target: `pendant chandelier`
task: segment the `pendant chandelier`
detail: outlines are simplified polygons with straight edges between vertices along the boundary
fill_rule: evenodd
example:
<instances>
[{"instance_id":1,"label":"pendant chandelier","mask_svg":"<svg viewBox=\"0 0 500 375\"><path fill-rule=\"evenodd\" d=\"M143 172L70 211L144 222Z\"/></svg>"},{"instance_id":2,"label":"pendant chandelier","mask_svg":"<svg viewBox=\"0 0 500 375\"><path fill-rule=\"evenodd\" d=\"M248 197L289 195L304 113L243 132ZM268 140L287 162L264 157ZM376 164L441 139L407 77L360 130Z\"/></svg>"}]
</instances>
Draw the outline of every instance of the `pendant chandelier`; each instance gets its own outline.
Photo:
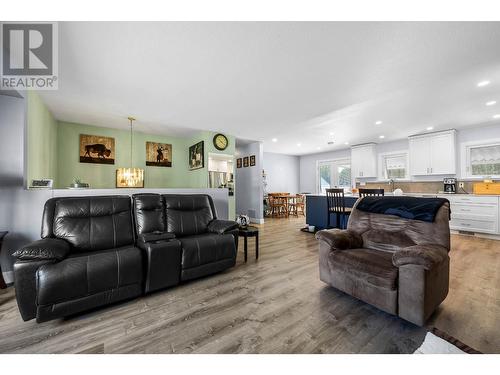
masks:
<instances>
[{"instance_id":1,"label":"pendant chandelier","mask_svg":"<svg viewBox=\"0 0 500 375\"><path fill-rule=\"evenodd\" d=\"M117 176L116 174L117 182L117 187L124 187L137 188L144 187L144 169L132 167L133 161L133 122L136 119L132 117L127 117L130 122L130 166L127 168L122 167L117 169Z\"/></svg>"}]
</instances>

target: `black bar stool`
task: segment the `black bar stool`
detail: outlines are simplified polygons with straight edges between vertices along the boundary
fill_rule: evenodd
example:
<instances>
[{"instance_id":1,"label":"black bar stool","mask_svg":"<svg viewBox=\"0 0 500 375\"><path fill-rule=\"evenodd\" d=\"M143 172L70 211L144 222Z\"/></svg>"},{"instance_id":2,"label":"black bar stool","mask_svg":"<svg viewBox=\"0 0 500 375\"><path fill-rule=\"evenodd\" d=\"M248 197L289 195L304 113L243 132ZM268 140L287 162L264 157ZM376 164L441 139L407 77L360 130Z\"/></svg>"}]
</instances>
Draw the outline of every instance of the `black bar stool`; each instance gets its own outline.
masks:
<instances>
[{"instance_id":1,"label":"black bar stool","mask_svg":"<svg viewBox=\"0 0 500 375\"><path fill-rule=\"evenodd\" d=\"M359 191L359 197L372 196L384 196L384 189L381 188L377 189L368 189L360 188Z\"/></svg>"},{"instance_id":2,"label":"black bar stool","mask_svg":"<svg viewBox=\"0 0 500 375\"><path fill-rule=\"evenodd\" d=\"M332 188L330 189L326 189L327 202L328 210L327 227L331 229L331 215L334 214L336 215L336 227L344 230L347 226L347 220L350 214L352 209L348 207L346 207L345 202L344 190L337 188Z\"/></svg>"}]
</instances>

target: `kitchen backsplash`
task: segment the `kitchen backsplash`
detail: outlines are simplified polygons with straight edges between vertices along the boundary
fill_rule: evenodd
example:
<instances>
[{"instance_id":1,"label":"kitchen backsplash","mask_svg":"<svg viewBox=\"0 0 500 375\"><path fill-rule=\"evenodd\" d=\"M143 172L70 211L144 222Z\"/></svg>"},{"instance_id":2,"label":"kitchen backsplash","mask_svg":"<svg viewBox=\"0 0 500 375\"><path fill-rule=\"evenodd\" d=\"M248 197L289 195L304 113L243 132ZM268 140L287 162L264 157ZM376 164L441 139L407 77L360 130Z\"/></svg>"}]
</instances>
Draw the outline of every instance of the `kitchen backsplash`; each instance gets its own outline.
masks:
<instances>
[{"instance_id":1,"label":"kitchen backsplash","mask_svg":"<svg viewBox=\"0 0 500 375\"><path fill-rule=\"evenodd\" d=\"M406 193L435 193L443 191L443 182L401 182L395 181L394 186L395 189L400 188ZM391 183L385 182L368 182L362 187L358 181L355 186L358 188L382 188L387 191L392 191ZM473 184L476 182L470 181L463 181L464 185L464 190L468 193L472 193L473 189ZM458 186L459 181L457 181L457 193L464 193Z\"/></svg>"}]
</instances>

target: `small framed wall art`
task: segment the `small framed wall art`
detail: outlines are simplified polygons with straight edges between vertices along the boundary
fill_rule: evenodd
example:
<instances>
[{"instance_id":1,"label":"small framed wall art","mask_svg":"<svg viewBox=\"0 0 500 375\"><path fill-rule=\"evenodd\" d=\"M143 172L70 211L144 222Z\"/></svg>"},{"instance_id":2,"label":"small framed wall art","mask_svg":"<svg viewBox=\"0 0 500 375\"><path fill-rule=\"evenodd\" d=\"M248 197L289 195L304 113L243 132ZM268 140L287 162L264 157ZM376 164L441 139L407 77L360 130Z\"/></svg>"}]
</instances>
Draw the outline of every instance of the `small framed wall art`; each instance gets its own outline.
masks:
<instances>
[{"instance_id":1,"label":"small framed wall art","mask_svg":"<svg viewBox=\"0 0 500 375\"><path fill-rule=\"evenodd\" d=\"M115 160L115 139L111 137L100 136L92 135L80 134L79 155L80 164L81 163L114 164Z\"/></svg>"},{"instance_id":2,"label":"small framed wall art","mask_svg":"<svg viewBox=\"0 0 500 375\"><path fill-rule=\"evenodd\" d=\"M189 168L190 170L194 170L204 168L204 141L201 141L189 147Z\"/></svg>"},{"instance_id":3,"label":"small framed wall art","mask_svg":"<svg viewBox=\"0 0 500 375\"><path fill-rule=\"evenodd\" d=\"M172 145L168 144L152 142L146 141L146 165L149 166L168 167L172 167Z\"/></svg>"}]
</instances>

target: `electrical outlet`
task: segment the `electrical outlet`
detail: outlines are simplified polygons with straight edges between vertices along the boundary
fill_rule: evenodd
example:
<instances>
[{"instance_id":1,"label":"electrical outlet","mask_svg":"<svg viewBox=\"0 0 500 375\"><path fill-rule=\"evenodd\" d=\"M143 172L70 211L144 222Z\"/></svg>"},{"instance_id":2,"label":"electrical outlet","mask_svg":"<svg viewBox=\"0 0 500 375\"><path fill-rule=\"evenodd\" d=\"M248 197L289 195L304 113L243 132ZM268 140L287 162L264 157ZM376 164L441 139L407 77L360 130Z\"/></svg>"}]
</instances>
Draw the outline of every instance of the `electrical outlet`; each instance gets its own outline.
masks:
<instances>
[{"instance_id":1,"label":"electrical outlet","mask_svg":"<svg viewBox=\"0 0 500 375\"><path fill-rule=\"evenodd\" d=\"M464 186L464 182L459 182L459 188L462 188L463 190Z\"/></svg>"}]
</instances>

